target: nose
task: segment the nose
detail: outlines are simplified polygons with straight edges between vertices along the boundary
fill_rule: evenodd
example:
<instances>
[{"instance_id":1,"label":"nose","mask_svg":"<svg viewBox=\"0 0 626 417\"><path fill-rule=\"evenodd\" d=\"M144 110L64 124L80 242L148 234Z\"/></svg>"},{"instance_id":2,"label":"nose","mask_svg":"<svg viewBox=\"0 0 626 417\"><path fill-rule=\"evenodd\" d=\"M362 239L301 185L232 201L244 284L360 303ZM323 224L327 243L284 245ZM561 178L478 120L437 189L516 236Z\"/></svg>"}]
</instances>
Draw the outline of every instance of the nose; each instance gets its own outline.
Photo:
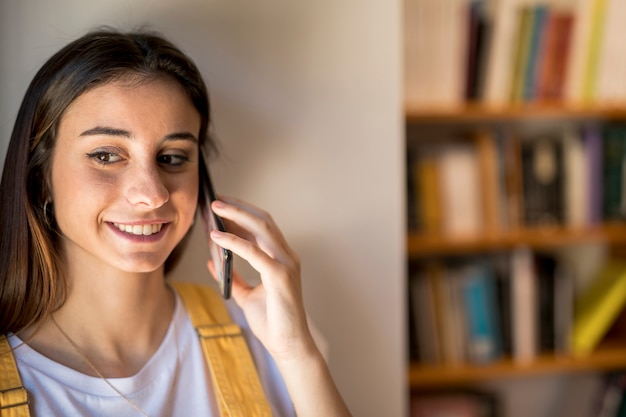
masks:
<instances>
[{"instance_id":1,"label":"nose","mask_svg":"<svg viewBox=\"0 0 626 417\"><path fill-rule=\"evenodd\" d=\"M169 191L161 176L158 167L151 165L144 165L134 168L127 178L128 183L127 190L127 197L130 203L137 206L142 206L146 208L157 208L165 204L169 199Z\"/></svg>"}]
</instances>

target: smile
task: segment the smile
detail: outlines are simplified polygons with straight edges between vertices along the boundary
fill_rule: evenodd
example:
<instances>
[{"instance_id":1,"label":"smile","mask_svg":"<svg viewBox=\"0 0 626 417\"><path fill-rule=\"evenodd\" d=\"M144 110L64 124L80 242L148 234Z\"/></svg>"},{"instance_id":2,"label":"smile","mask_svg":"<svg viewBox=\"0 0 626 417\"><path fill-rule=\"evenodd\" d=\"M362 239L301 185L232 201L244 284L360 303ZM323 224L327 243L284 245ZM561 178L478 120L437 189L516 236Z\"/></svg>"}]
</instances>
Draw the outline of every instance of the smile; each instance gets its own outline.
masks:
<instances>
[{"instance_id":1,"label":"smile","mask_svg":"<svg viewBox=\"0 0 626 417\"><path fill-rule=\"evenodd\" d=\"M116 228L123 232L135 235L139 235L148 236L157 233L161 231L163 225L162 223L156 224L136 225L124 224L112 223Z\"/></svg>"}]
</instances>

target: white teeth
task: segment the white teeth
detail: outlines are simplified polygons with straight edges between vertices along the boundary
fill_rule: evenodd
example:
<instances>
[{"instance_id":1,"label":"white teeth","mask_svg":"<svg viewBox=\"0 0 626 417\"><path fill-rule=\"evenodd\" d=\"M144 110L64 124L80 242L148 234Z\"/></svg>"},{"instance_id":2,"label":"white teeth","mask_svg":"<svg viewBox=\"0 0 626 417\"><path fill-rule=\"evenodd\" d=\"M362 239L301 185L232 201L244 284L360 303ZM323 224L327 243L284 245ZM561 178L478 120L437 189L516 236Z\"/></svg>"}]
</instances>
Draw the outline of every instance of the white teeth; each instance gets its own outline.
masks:
<instances>
[{"instance_id":1,"label":"white teeth","mask_svg":"<svg viewBox=\"0 0 626 417\"><path fill-rule=\"evenodd\" d=\"M118 228L121 231L132 234L137 235L143 235L148 236L159 232L162 228L162 224L133 225L123 224L114 223L114 226Z\"/></svg>"}]
</instances>

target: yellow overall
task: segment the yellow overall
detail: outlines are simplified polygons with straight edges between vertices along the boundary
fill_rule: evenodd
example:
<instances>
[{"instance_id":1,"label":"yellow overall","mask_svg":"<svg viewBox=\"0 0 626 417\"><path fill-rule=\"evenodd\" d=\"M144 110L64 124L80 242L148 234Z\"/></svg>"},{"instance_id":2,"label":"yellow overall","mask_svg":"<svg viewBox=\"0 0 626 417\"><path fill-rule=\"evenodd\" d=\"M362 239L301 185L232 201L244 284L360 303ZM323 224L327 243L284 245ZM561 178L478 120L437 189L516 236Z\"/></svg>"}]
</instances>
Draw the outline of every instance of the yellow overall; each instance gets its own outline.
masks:
<instances>
[{"instance_id":1,"label":"yellow overall","mask_svg":"<svg viewBox=\"0 0 626 417\"><path fill-rule=\"evenodd\" d=\"M265 396L255 367L240 327L233 323L218 293L209 287L186 283L171 282L173 286L181 297L199 337L203 352L209 366L220 411L222 417L271 417L271 410ZM28 405L28 394L22 384L16 363L6 336L1 335L0 340L0 417L25 417L30 416Z\"/></svg>"}]
</instances>

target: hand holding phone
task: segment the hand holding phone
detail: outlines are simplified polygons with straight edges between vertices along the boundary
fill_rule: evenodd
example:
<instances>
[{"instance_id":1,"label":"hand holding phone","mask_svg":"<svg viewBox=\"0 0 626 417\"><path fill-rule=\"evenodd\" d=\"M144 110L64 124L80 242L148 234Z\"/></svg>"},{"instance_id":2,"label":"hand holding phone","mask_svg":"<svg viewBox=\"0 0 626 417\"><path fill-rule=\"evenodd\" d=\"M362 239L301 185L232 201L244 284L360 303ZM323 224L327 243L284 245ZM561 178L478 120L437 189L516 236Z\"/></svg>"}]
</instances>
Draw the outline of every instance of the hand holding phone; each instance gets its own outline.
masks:
<instances>
[{"instance_id":1,"label":"hand holding phone","mask_svg":"<svg viewBox=\"0 0 626 417\"><path fill-rule=\"evenodd\" d=\"M223 220L212 211L211 207L211 203L217 199L210 177L207 166L205 167L206 176L204 181L205 185L204 193L205 197L205 207L203 212L203 216L206 225L211 255L218 277L218 283L220 291L224 299L229 299L231 294L232 280L232 270L233 256L231 251L223 248L215 243L210 237L210 231L215 230L226 232Z\"/></svg>"}]
</instances>

